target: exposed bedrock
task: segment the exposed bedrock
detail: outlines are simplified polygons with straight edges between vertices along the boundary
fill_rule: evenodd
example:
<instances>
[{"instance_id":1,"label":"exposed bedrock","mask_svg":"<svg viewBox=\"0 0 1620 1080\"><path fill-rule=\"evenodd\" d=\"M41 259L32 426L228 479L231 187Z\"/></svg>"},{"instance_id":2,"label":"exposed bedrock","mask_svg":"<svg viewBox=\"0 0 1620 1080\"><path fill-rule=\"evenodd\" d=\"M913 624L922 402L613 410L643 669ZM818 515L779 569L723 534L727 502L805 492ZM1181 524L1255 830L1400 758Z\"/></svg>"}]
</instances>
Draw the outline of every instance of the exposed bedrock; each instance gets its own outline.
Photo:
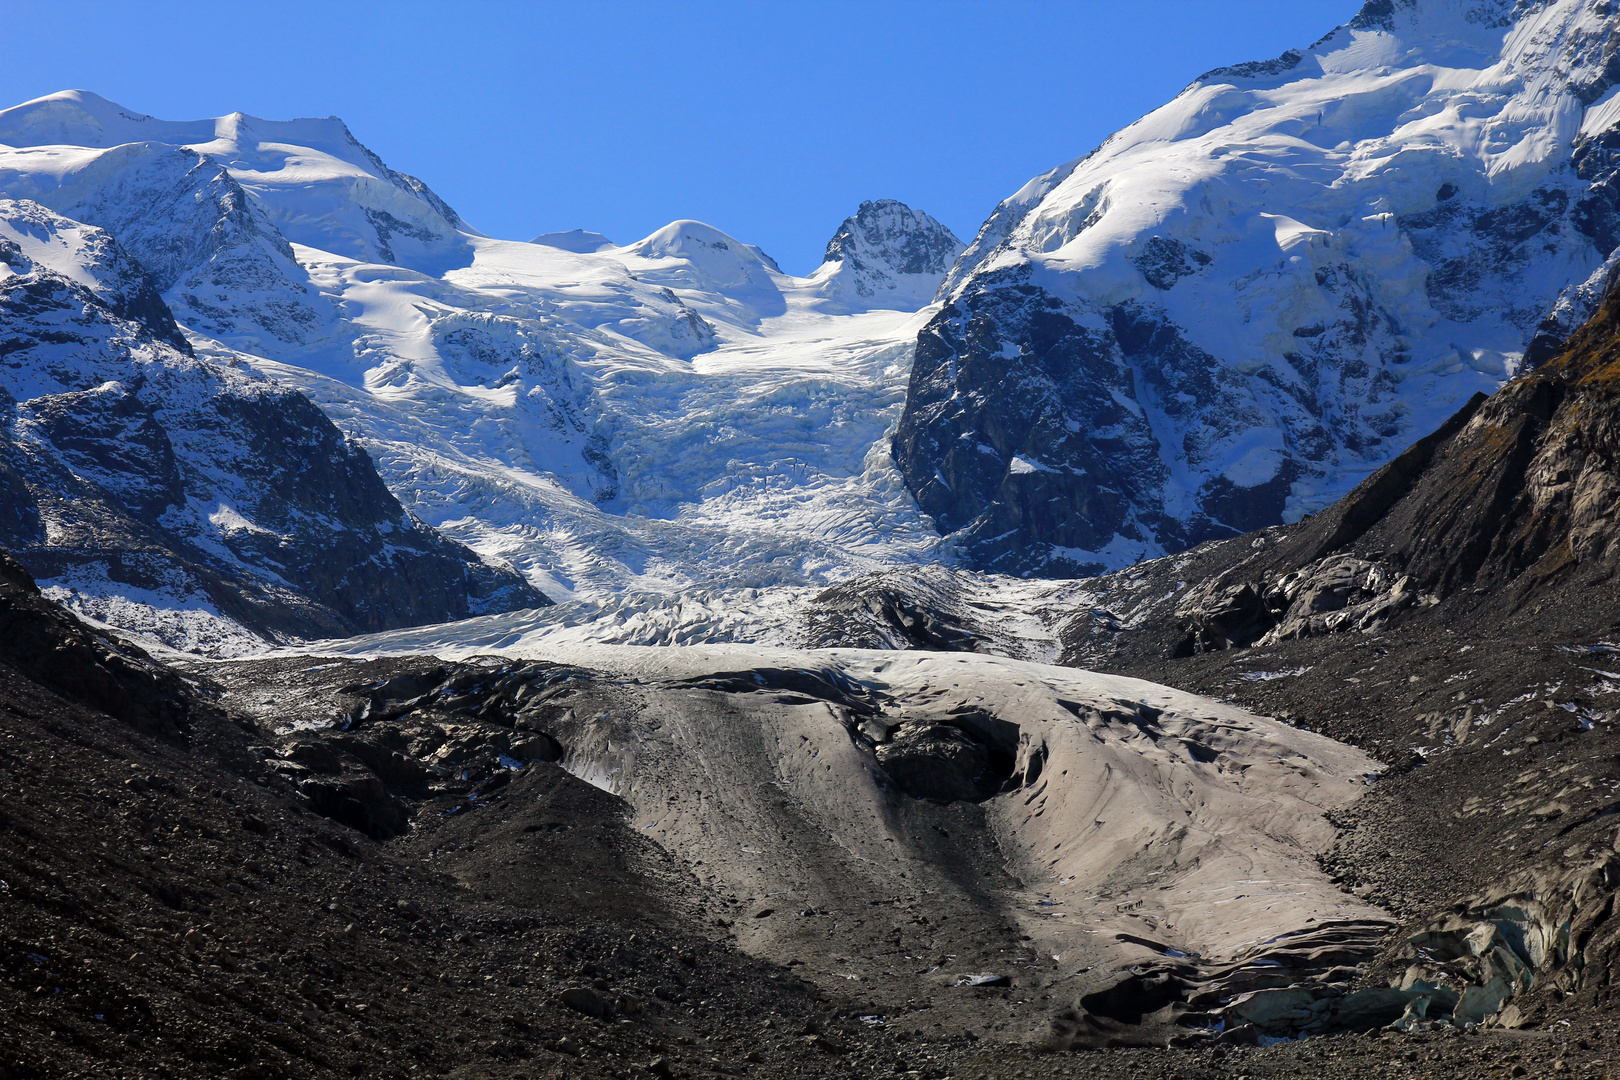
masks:
<instances>
[{"instance_id":1,"label":"exposed bedrock","mask_svg":"<svg viewBox=\"0 0 1620 1080\"><path fill-rule=\"evenodd\" d=\"M509 567L487 563L410 515L381 479L369 455L302 393L195 355L144 271L109 235L22 200L0 202L0 319L8 335L0 347L0 539L30 571L83 613L114 622L141 605L168 612L136 627L179 647L207 647L190 635L197 619L232 623L268 638L338 636L544 605L550 602Z\"/></svg>"},{"instance_id":2,"label":"exposed bedrock","mask_svg":"<svg viewBox=\"0 0 1620 1080\"><path fill-rule=\"evenodd\" d=\"M1177 655L1349 630L1377 630L1402 609L1446 601L1478 609L1480 617L1541 635L1553 629L1584 633L1611 627L1620 616L1613 588L1620 555L1620 374L1611 346L1620 330L1620 296L1611 294L1587 325L1538 370L1509 384L1489 400L1478 396L1438 430L1418 442L1332 507L1269 543L1257 543L1249 558L1192 588L1177 604L1178 633L1168 650Z\"/></svg>"},{"instance_id":3,"label":"exposed bedrock","mask_svg":"<svg viewBox=\"0 0 1620 1080\"><path fill-rule=\"evenodd\" d=\"M1291 456L1261 482L1239 487L1223 476L1212 476L1187 498L1174 497L1161 434L1147 408L1162 400L1178 424L1202 428L1185 442L1217 444L1250 429L1278 426L1255 401L1255 392L1158 314L1128 304L1099 318L1085 314L1032 284L1027 268L989 274L946 305L919 335L906 404L893 444L896 463L923 510L955 538L969 566L998 572L1069 576L1100 572L1119 563L1113 549L1155 554L1279 521L1299 465ZM1313 422L1290 417L1284 432Z\"/></svg>"}]
</instances>

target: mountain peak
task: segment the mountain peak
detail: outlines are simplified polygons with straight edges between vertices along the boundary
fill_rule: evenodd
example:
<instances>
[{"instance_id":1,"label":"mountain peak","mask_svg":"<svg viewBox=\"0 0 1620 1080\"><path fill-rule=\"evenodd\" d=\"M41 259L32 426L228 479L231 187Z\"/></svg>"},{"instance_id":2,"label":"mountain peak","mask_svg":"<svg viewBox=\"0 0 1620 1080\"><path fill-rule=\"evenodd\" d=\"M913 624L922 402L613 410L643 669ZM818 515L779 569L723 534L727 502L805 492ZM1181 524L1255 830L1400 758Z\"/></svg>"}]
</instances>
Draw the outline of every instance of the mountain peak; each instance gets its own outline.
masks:
<instances>
[{"instance_id":1,"label":"mountain peak","mask_svg":"<svg viewBox=\"0 0 1620 1080\"><path fill-rule=\"evenodd\" d=\"M863 200L855 214L845 220L829 242L823 262L882 259L894 272L904 274L944 274L964 246L949 229L926 213L915 210L896 199Z\"/></svg>"},{"instance_id":2,"label":"mountain peak","mask_svg":"<svg viewBox=\"0 0 1620 1080\"><path fill-rule=\"evenodd\" d=\"M683 219L671 222L640 240L628 246L624 249L647 258L669 257L707 259L721 258L749 263L761 261L755 249L718 229L701 221Z\"/></svg>"},{"instance_id":3,"label":"mountain peak","mask_svg":"<svg viewBox=\"0 0 1620 1080\"><path fill-rule=\"evenodd\" d=\"M823 263L816 276L824 280L828 296L852 307L920 307L927 304L965 246L949 229L929 215L894 199L866 200L851 217L846 218L829 241Z\"/></svg>"},{"instance_id":4,"label":"mountain peak","mask_svg":"<svg viewBox=\"0 0 1620 1080\"><path fill-rule=\"evenodd\" d=\"M745 282L775 292L769 274L780 272L775 261L756 246L747 244L704 222L687 219L672 222L642 239L618 250L629 256L655 261L668 259L683 260L704 281L723 290Z\"/></svg>"},{"instance_id":5,"label":"mountain peak","mask_svg":"<svg viewBox=\"0 0 1620 1080\"><path fill-rule=\"evenodd\" d=\"M534 244L556 248L577 253L593 253L617 246L606 236L598 232L581 229L543 233L533 238L530 242Z\"/></svg>"},{"instance_id":6,"label":"mountain peak","mask_svg":"<svg viewBox=\"0 0 1620 1080\"><path fill-rule=\"evenodd\" d=\"M361 261L394 263L424 272L438 272L470 262L470 249L462 233L476 233L421 180L389 168L379 157L360 143L339 117L268 120L238 111L214 118L170 122L139 113L85 90L68 90L0 111L0 146L19 148L62 145L113 152L99 168L128 168L138 153L116 149L138 144L155 149L179 149L218 164L288 241ZM46 203L63 201L41 190L32 196ZM76 169L83 173L92 158L86 157ZM160 227L161 217L147 224Z\"/></svg>"},{"instance_id":7,"label":"mountain peak","mask_svg":"<svg viewBox=\"0 0 1620 1080\"><path fill-rule=\"evenodd\" d=\"M151 137L141 131L142 125L156 123L152 117L123 107L90 91L70 89L34 99L0 111L0 143L16 146L45 145L112 146Z\"/></svg>"}]
</instances>

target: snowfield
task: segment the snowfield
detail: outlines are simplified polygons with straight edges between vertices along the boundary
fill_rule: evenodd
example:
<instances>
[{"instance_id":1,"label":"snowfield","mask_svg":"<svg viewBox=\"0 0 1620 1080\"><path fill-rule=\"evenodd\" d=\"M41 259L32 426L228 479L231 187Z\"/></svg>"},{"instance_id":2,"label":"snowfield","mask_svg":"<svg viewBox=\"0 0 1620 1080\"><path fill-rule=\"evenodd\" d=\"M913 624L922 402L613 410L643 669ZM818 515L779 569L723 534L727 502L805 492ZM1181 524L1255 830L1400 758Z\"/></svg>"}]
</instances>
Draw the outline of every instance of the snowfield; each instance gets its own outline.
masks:
<instances>
[{"instance_id":1,"label":"snowfield","mask_svg":"<svg viewBox=\"0 0 1620 1080\"><path fill-rule=\"evenodd\" d=\"M0 112L0 190L109 229L154 275L198 357L226 368L247 367L304 392L370 453L384 479L417 517L497 563L510 565L569 612L564 622L653 619L676 608L674 636L748 635L760 614L701 616L767 590L813 590L854 574L936 560L941 539L901 483L886 446L902 405L919 315L963 245L933 219L892 201L865 204L834 236L828 261L807 279L784 275L768 255L702 222L678 221L620 248L593 234L561 234L526 243L488 238L468 227L422 183L385 167L334 119L278 123L240 115L179 125L142 116L85 92L66 92ZM209 648L197 616L157 618L151 594L99 578L51 582L87 614L149 632L175 647ZM217 647L241 648L222 631Z\"/></svg>"}]
</instances>

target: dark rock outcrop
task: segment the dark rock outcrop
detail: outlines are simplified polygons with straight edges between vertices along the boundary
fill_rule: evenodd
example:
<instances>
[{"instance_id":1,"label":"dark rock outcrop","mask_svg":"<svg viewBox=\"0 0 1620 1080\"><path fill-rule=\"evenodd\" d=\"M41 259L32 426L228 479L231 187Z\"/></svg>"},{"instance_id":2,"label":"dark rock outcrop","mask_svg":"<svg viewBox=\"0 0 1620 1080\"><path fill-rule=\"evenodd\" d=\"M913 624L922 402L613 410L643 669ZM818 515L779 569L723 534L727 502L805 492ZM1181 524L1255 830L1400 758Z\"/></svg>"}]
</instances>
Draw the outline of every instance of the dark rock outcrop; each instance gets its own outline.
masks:
<instances>
[{"instance_id":1,"label":"dark rock outcrop","mask_svg":"<svg viewBox=\"0 0 1620 1080\"><path fill-rule=\"evenodd\" d=\"M106 618L112 604L154 593L269 637L339 636L540 605L548 602L511 570L487 564L410 516L382 482L365 450L344 436L307 397L264 379L194 357L138 265L103 232L69 221L31 203L0 203L5 223L78 243L74 277L13 251L0 291L0 539L36 577L78 592L75 599L89 612ZM175 625L140 626L183 646L208 647Z\"/></svg>"},{"instance_id":2,"label":"dark rock outcrop","mask_svg":"<svg viewBox=\"0 0 1620 1080\"><path fill-rule=\"evenodd\" d=\"M1549 632L1597 631L1620 625L1620 370L1612 345L1620 336L1620 294L1613 294L1556 357L1488 399L1477 398L1447 424L1360 485L1339 503L1288 531L1284 539L1191 593L1180 609L1190 637L1198 638L1225 596L1243 588L1268 598L1268 615L1251 619L1227 644L1245 644L1350 628L1371 629L1401 607L1451 598L1477 612L1474 617Z\"/></svg>"},{"instance_id":3,"label":"dark rock outcrop","mask_svg":"<svg viewBox=\"0 0 1620 1080\"><path fill-rule=\"evenodd\" d=\"M928 215L915 210L896 200L883 199L864 201L854 215L844 221L829 242L824 255L824 263L838 262L859 277L881 277L886 274L909 275L942 275L948 272L964 245L943 225ZM869 282L858 290L862 296L873 296L871 285L882 282Z\"/></svg>"},{"instance_id":4,"label":"dark rock outcrop","mask_svg":"<svg viewBox=\"0 0 1620 1080\"><path fill-rule=\"evenodd\" d=\"M893 444L896 462L923 510L934 518L941 532L954 535L970 566L995 572L1071 576L1106 570L1106 549L1123 544L1141 553L1181 548L1279 520L1298 468L1285 464L1262 482L1243 488L1217 474L1196 492L1196 510L1177 516L1163 507L1164 490L1171 477L1152 418L1142 404L1157 402L1174 420L1202 426L1205 443L1270 423L1246 398L1241 379L1183 337L1178 328L1137 305L1121 305L1103 326L1029 282L1028 269L1012 268L978 277L920 332L905 407ZM1321 427L1303 411L1297 419L1302 438Z\"/></svg>"},{"instance_id":5,"label":"dark rock outcrop","mask_svg":"<svg viewBox=\"0 0 1620 1080\"><path fill-rule=\"evenodd\" d=\"M1098 595L1119 597L1062 628L1068 663L1109 667L1348 631L1380 630L1404 612L1443 605L1439 616L1449 625L1486 625L1535 638L1612 633L1620 624L1620 390L1613 343L1620 338L1620 294L1612 293L1588 323L1553 357L1488 399L1481 395L1329 508L1296 524L1201 546L1174 560L1157 560L1092 582ZM870 586L851 582L844 590L855 594Z\"/></svg>"},{"instance_id":6,"label":"dark rock outcrop","mask_svg":"<svg viewBox=\"0 0 1620 1080\"><path fill-rule=\"evenodd\" d=\"M1035 178L997 207L946 279L940 313L922 330L893 454L908 487L971 568L1029 576L1090 576L1321 509L1477 393L1545 360L1590 314L1613 276L1620 237L1620 130L1595 105L1616 83L1613 19L1578 6L1482 2L1453 9L1375 0L1350 25L1273 61L1218 68L1086 156ZM1552 102L1584 124L1537 123L1550 138L1517 159L1513 192L1494 182L1496 153L1475 154L1476 119L1457 114L1453 89L1423 80L1420 66L1466 37L1484 51L1464 67L1510 66L1546 89L1494 101L1516 115ZM1437 140L1417 139L1353 74L1365 60L1359 42L1376 39L1408 77L1406 109L1457 118ZM1345 170L1334 146L1343 138L1402 166Z\"/></svg>"},{"instance_id":7,"label":"dark rock outcrop","mask_svg":"<svg viewBox=\"0 0 1620 1080\"><path fill-rule=\"evenodd\" d=\"M0 551L0 661L29 680L78 705L107 714L141 731L173 739L183 738L191 732L198 703L192 691L176 673L152 661L146 653L129 643L94 631L43 596L27 571L6 553Z\"/></svg>"}]
</instances>

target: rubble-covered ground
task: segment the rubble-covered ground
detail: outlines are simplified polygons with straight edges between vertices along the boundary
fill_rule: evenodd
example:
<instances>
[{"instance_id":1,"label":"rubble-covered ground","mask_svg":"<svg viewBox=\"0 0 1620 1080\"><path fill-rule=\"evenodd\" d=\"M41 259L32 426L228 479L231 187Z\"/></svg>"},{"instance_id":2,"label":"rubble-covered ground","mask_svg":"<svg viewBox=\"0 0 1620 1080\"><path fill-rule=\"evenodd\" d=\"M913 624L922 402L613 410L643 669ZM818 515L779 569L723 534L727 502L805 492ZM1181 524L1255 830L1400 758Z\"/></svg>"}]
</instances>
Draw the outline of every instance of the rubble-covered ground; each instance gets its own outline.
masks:
<instances>
[{"instance_id":1,"label":"rubble-covered ground","mask_svg":"<svg viewBox=\"0 0 1620 1080\"><path fill-rule=\"evenodd\" d=\"M1038 1041L1000 1038L982 1022L1022 1005L1022 977L1007 987L939 986L899 1003L874 1001L875 984L851 980L829 990L806 965L752 957L742 946L758 908L716 916L733 899L631 825L627 802L537 757L474 800L450 790L442 802L479 806L447 816L418 806L412 830L381 840L315 811L262 757L262 746L308 736L296 700L283 698L286 724L272 725L229 707L245 693L281 694L285 679L242 680L231 695L215 699L202 672L189 683L130 648L98 637L28 589L13 567L0 591L5 663L0 665L0 936L0 1076L11 1077L615 1076L1176 1076L1553 1075L1604 1075L1617 1048L1601 1010L1533 1029L1339 1035L1274 1046L1049 1051Z\"/></svg>"}]
</instances>

